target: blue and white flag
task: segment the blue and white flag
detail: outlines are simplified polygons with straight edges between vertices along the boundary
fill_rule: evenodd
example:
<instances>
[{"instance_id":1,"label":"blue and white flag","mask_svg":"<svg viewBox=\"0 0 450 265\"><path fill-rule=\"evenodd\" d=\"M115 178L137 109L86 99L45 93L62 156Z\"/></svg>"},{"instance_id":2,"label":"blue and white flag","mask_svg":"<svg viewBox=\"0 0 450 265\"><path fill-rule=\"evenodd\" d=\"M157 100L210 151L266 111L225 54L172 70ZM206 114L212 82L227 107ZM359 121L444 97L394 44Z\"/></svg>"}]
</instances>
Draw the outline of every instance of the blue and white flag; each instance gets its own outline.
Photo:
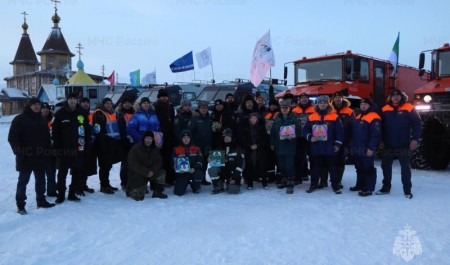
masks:
<instances>
[{"instance_id":1,"label":"blue and white flag","mask_svg":"<svg viewBox=\"0 0 450 265\"><path fill-rule=\"evenodd\" d=\"M150 84L156 84L156 70L152 72L145 75L142 79L141 84L144 86Z\"/></svg>"},{"instance_id":2,"label":"blue and white flag","mask_svg":"<svg viewBox=\"0 0 450 265\"><path fill-rule=\"evenodd\" d=\"M132 87L135 87L140 85L140 69L137 70L132 72L131 71L129 75L130 77L130 83Z\"/></svg>"},{"instance_id":3,"label":"blue and white flag","mask_svg":"<svg viewBox=\"0 0 450 265\"><path fill-rule=\"evenodd\" d=\"M176 60L171 64L170 63L170 68L172 72L177 73L175 72L180 72L192 70L194 69L193 56L193 55L192 51L188 53L180 58Z\"/></svg>"}]
</instances>

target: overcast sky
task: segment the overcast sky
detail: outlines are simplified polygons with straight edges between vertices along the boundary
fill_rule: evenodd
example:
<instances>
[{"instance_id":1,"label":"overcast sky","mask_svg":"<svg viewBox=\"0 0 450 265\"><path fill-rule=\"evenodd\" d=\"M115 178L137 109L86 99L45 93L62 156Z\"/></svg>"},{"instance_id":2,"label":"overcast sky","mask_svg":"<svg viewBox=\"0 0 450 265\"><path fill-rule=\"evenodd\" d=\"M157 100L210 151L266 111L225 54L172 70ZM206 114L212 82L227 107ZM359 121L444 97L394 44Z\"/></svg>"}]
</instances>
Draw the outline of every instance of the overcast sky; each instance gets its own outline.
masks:
<instances>
[{"instance_id":1,"label":"overcast sky","mask_svg":"<svg viewBox=\"0 0 450 265\"><path fill-rule=\"evenodd\" d=\"M60 26L71 51L76 54L76 47L79 42L84 46L82 58L86 72L99 75L104 64L106 77L114 70L118 73L120 82L129 82L129 72L140 69L142 76L156 69L158 83L194 80L194 72L171 73L169 64L191 50L195 53L211 46L214 72L216 81L231 80L238 77L249 79L252 53L257 40L270 29L276 63L271 75L275 78L282 78L284 63L304 57L311 57L348 51L384 59L388 58L398 33L400 31L400 52L399 63L417 67L420 51L439 47L446 42L450 42L450 31L448 27L448 13L450 1L436 0L421 1L417 0L288 0L284 1L242 0L149 0L114 1L61 0L57 11L61 19ZM8 63L13 60L22 34L23 11L27 11L28 32L36 52L41 50L53 25L51 18L54 12L54 4L49 0L2 0L0 19L1 23L0 62L1 88L6 85L2 78L12 75L12 66ZM208 80L212 78L211 66L199 70L195 60L195 79ZM72 69L76 70L77 56L72 59Z\"/></svg>"}]
</instances>

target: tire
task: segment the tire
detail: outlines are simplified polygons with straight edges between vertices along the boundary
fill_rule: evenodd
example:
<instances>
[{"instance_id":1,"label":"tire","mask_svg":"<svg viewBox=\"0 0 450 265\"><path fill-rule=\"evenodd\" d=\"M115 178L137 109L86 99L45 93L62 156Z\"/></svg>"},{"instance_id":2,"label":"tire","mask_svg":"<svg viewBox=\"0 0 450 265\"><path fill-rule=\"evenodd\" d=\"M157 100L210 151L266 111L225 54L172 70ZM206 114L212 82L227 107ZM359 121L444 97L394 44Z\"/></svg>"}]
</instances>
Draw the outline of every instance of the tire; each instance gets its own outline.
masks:
<instances>
[{"instance_id":1,"label":"tire","mask_svg":"<svg viewBox=\"0 0 450 265\"><path fill-rule=\"evenodd\" d=\"M448 138L446 129L442 123L437 119L433 117L430 117L423 123L422 134L421 138L419 142L420 148L418 148L419 153L418 155L424 160L422 164L426 164L426 166L432 169L437 170L442 170L447 168L449 164L450 156L450 151L447 144ZM420 162L420 159L416 159L416 162Z\"/></svg>"}]
</instances>

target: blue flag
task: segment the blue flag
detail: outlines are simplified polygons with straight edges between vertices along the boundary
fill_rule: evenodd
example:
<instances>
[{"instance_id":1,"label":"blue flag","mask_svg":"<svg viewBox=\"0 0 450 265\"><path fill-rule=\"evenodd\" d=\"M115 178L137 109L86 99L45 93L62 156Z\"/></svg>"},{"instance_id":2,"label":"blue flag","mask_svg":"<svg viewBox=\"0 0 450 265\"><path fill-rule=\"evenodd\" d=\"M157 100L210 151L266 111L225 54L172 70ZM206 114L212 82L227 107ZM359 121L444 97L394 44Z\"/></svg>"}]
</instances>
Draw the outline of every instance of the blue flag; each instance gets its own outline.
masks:
<instances>
[{"instance_id":1,"label":"blue flag","mask_svg":"<svg viewBox=\"0 0 450 265\"><path fill-rule=\"evenodd\" d=\"M129 75L130 77L130 83L132 87L135 87L140 85L140 69L137 70L132 72L131 71Z\"/></svg>"},{"instance_id":2,"label":"blue flag","mask_svg":"<svg viewBox=\"0 0 450 265\"><path fill-rule=\"evenodd\" d=\"M176 60L171 64L170 63L170 68L172 72L177 73L175 72L180 72L192 70L194 69L193 56L193 55L192 51L188 53L180 58Z\"/></svg>"}]
</instances>

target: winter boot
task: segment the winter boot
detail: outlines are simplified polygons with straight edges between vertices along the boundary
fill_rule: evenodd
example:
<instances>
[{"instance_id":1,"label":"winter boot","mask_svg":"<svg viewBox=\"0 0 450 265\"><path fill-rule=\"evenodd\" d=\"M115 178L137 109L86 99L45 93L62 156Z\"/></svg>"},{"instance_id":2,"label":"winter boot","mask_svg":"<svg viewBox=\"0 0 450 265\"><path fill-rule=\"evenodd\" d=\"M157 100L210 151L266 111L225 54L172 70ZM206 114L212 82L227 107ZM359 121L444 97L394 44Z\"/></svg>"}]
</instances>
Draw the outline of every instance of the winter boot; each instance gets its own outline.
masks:
<instances>
[{"instance_id":1,"label":"winter boot","mask_svg":"<svg viewBox=\"0 0 450 265\"><path fill-rule=\"evenodd\" d=\"M64 202L65 200L65 190L58 190L58 195L56 200L55 201L56 204L60 204Z\"/></svg>"},{"instance_id":2,"label":"winter boot","mask_svg":"<svg viewBox=\"0 0 450 265\"><path fill-rule=\"evenodd\" d=\"M26 215L27 213L26 209L25 208L25 204L17 204L17 208L18 208L17 212L21 215Z\"/></svg>"},{"instance_id":3,"label":"winter boot","mask_svg":"<svg viewBox=\"0 0 450 265\"><path fill-rule=\"evenodd\" d=\"M164 184L156 184L156 186L153 192L152 197L153 198L167 199L168 197L167 195L163 193L164 189Z\"/></svg>"},{"instance_id":4,"label":"winter boot","mask_svg":"<svg viewBox=\"0 0 450 265\"><path fill-rule=\"evenodd\" d=\"M221 180L214 180L212 181L213 185L213 188L211 192L211 194L218 194L222 192L224 192L224 188L223 183Z\"/></svg>"},{"instance_id":5,"label":"winter boot","mask_svg":"<svg viewBox=\"0 0 450 265\"><path fill-rule=\"evenodd\" d=\"M289 194L293 194L294 190L294 180L295 179L292 178L288 179L287 184L287 188L286 193Z\"/></svg>"},{"instance_id":6,"label":"winter boot","mask_svg":"<svg viewBox=\"0 0 450 265\"><path fill-rule=\"evenodd\" d=\"M50 203L46 201L41 201L43 202L38 202L37 204L37 208L51 208L55 206L55 204L54 203Z\"/></svg>"},{"instance_id":7,"label":"winter boot","mask_svg":"<svg viewBox=\"0 0 450 265\"><path fill-rule=\"evenodd\" d=\"M80 201L80 198L76 195L76 191L74 187L70 186L69 189L69 191L67 199L70 201Z\"/></svg>"}]
</instances>

